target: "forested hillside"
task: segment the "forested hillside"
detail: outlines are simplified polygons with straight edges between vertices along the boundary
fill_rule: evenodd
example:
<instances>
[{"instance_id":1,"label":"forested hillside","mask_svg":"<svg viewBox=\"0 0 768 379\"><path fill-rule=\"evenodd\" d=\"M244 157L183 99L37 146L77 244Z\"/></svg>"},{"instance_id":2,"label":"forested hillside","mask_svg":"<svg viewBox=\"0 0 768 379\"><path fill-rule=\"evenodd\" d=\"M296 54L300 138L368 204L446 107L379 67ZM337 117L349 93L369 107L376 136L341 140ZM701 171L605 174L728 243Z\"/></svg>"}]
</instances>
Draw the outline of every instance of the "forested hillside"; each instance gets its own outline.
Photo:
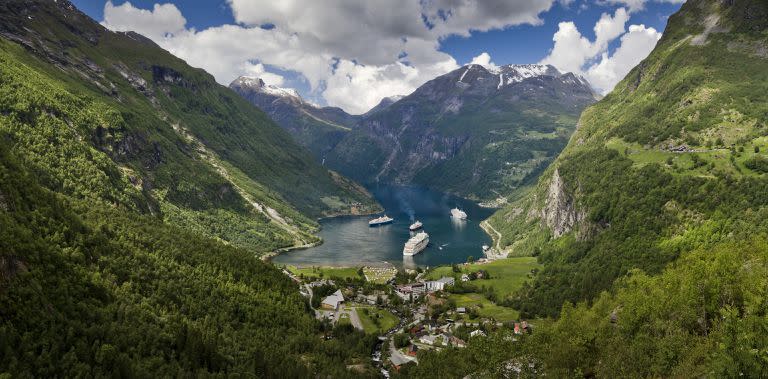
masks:
<instances>
[{"instance_id":1,"label":"forested hillside","mask_svg":"<svg viewBox=\"0 0 768 379\"><path fill-rule=\"evenodd\" d=\"M375 341L344 326L333 330L318 321L289 278L258 258L260 253L315 241L316 216L375 206L366 193L345 179L322 168L265 115L200 70L193 69L139 35L111 33L75 9L67 0L51 1L5 1L0 4L0 377L144 377L167 376L346 377L373 376L368 357ZM356 365L354 376L346 367Z\"/></svg>"},{"instance_id":2,"label":"forested hillside","mask_svg":"<svg viewBox=\"0 0 768 379\"><path fill-rule=\"evenodd\" d=\"M483 344L465 351L425 356L413 373L430 378L437 369L457 378L472 372L489 377L520 370L530 375L620 377L764 377L765 371L767 316L768 224L768 178L764 167L768 157L768 60L764 52L768 43L768 4L758 0L689 0L669 21L665 34L649 57L632 70L614 91L582 114L578 128L565 150L545 173L537 185L490 220L492 226L503 234L501 244L512 255L535 255L544 266L529 284L506 301L528 318L557 317L556 322L540 321L532 336L518 343Z\"/></svg>"},{"instance_id":3,"label":"forested hillside","mask_svg":"<svg viewBox=\"0 0 768 379\"><path fill-rule=\"evenodd\" d=\"M90 376L144 377L157 376L196 376L214 373L263 377L310 377L320 373L340 377L350 376L345 365L366 360L374 340L344 328L332 332L338 338L323 342L321 326L288 278L247 251L231 247L163 223L151 217L139 215L125 207L77 199L43 189L8 148L8 133L0 133L0 372L17 377Z\"/></svg>"},{"instance_id":4,"label":"forested hillside","mask_svg":"<svg viewBox=\"0 0 768 379\"><path fill-rule=\"evenodd\" d=\"M367 192L342 177L324 169L269 118L201 70L191 68L139 34L110 32L64 1L9 1L2 3L0 50L2 128L12 140L11 147L42 180L46 187L71 196L124 205L143 213L152 214L172 224L258 252L315 241L315 217L349 212L356 213L376 209Z\"/></svg>"}]
</instances>

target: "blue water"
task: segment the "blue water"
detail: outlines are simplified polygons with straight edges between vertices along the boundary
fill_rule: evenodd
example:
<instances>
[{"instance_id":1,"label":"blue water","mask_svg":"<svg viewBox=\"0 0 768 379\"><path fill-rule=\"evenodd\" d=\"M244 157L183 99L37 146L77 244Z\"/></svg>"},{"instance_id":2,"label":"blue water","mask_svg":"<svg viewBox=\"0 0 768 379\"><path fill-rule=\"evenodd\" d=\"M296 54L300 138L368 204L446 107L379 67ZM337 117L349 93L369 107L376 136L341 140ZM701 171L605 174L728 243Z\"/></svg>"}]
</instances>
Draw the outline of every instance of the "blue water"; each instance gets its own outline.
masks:
<instances>
[{"instance_id":1,"label":"blue water","mask_svg":"<svg viewBox=\"0 0 768 379\"><path fill-rule=\"evenodd\" d=\"M480 207L468 200L425 188L383 185L368 188L384 208L387 215L396 219L392 224L371 228L367 222L375 216L356 216L340 217L321 220L322 231L318 234L325 241L322 245L313 248L288 252L275 257L272 261L277 265L320 266L344 266L381 265L385 262L401 267L431 266L465 262L469 256L482 257L482 245L491 245L491 240L478 225L492 214L493 210ZM417 218L424 224L424 229L430 236L430 245L415 257L403 257L402 252L403 246L411 234L408 228ZM461 221L450 218L450 209L457 206L468 214L468 220Z\"/></svg>"}]
</instances>

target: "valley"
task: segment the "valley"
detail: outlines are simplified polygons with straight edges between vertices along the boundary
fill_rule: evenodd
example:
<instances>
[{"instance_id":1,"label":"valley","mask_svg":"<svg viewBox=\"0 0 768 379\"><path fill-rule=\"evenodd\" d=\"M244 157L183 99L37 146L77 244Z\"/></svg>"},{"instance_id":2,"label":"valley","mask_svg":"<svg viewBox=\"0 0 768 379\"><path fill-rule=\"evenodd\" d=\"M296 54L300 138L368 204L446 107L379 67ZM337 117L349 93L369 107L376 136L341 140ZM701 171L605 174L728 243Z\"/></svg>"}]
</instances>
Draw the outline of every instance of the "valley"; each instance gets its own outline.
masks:
<instances>
[{"instance_id":1,"label":"valley","mask_svg":"<svg viewBox=\"0 0 768 379\"><path fill-rule=\"evenodd\" d=\"M81 0L7 0L0 3L0 377L256 377L261 378L768 377L768 7L764 0L605 1L504 3L404 1L383 11L378 3L259 3L231 0L214 11L208 4L172 0L147 10L129 2L105 2L96 7Z\"/></svg>"}]
</instances>

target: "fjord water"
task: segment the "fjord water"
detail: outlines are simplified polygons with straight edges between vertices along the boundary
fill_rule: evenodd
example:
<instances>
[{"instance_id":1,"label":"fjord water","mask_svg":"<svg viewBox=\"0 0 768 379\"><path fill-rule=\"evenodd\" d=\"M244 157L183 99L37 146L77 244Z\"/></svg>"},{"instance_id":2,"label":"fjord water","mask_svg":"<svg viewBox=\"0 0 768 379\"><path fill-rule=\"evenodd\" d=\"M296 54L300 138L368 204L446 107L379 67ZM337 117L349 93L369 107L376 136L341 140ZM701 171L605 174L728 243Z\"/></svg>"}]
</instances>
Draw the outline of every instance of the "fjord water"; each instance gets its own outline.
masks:
<instances>
[{"instance_id":1,"label":"fjord water","mask_svg":"<svg viewBox=\"0 0 768 379\"><path fill-rule=\"evenodd\" d=\"M377 227L368 227L368 221L374 216L348 216L321 220L323 244L313 248L288 252L272 258L275 265L322 266L345 266L382 265L387 262L399 267L431 266L465 262L470 255L476 259L483 256L481 245L490 245L491 241L478 224L493 213L492 209L483 208L470 201L440 192L419 187L383 185L378 185L368 188L384 208L387 215L395 219L394 223ZM410 236L408 226L418 219L424 224L424 229L430 236L430 244L424 251L413 257L403 257L402 252L403 246ZM468 219L463 221L450 218L450 209L458 207L467 213Z\"/></svg>"}]
</instances>

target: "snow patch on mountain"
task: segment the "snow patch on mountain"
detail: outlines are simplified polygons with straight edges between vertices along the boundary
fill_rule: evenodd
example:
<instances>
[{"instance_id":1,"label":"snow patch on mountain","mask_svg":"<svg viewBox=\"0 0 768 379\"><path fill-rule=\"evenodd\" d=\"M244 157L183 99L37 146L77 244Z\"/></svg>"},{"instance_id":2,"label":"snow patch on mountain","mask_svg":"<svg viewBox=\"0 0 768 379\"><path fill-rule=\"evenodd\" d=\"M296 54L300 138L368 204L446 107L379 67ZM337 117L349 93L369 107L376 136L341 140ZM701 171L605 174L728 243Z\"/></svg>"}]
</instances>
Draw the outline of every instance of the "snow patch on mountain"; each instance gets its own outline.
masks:
<instances>
[{"instance_id":1,"label":"snow patch on mountain","mask_svg":"<svg viewBox=\"0 0 768 379\"><path fill-rule=\"evenodd\" d=\"M247 76L242 76L233 82L233 85L242 87L246 87L259 92L278 97L287 98L294 98L302 102L304 102L297 90L292 88L285 88L272 85L268 85L261 79L257 77Z\"/></svg>"}]
</instances>

